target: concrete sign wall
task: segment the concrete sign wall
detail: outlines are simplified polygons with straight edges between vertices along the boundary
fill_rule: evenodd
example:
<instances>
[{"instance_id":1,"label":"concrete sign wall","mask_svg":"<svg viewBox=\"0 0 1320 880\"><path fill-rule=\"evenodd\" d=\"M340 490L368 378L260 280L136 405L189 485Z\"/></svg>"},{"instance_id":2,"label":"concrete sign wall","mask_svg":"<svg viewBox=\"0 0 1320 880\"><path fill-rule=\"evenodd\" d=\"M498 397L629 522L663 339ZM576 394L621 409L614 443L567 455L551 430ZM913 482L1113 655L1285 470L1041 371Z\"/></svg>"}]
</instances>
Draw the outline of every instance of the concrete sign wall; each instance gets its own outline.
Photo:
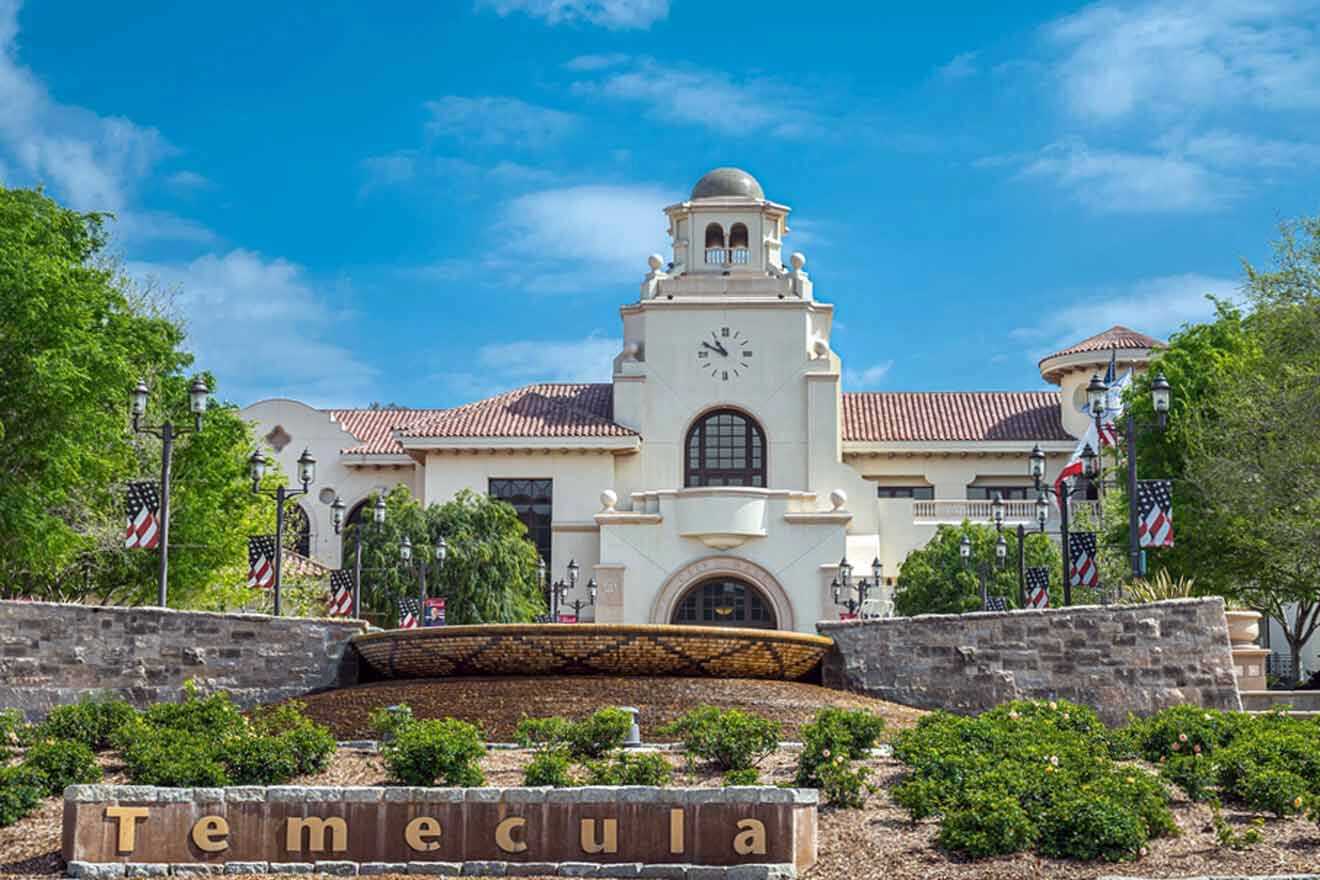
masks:
<instances>
[{"instance_id":1,"label":"concrete sign wall","mask_svg":"<svg viewBox=\"0 0 1320 880\"><path fill-rule=\"evenodd\" d=\"M134 864L133 875L150 872L207 873L200 866L228 865L230 871L277 872L276 865L306 865L328 873L375 873L413 871L420 873L471 873L481 863L481 874L529 873L520 866L535 866L535 873L555 873L563 865L614 866L577 870L577 876L639 876L640 865L670 865L680 875L697 866L761 866L762 870L745 872L746 880L805 869L816 859L816 792L763 786L711 789L632 787L541 788L245 787L190 789L92 785L70 787L64 795L63 854L77 876L111 876Z\"/></svg>"}]
</instances>

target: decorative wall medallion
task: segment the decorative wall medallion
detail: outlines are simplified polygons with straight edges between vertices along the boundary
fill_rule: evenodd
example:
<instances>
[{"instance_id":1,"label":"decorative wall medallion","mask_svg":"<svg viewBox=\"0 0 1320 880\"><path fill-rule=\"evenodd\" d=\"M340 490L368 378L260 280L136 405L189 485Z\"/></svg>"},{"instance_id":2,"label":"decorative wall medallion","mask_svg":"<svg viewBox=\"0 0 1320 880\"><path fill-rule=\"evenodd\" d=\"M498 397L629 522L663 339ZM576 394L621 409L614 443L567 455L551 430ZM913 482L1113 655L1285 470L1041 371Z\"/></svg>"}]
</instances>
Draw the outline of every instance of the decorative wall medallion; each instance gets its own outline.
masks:
<instances>
[{"instance_id":1,"label":"decorative wall medallion","mask_svg":"<svg viewBox=\"0 0 1320 880\"><path fill-rule=\"evenodd\" d=\"M277 453L281 451L291 442L292 437L282 426L277 424L272 430L265 435L265 439Z\"/></svg>"}]
</instances>

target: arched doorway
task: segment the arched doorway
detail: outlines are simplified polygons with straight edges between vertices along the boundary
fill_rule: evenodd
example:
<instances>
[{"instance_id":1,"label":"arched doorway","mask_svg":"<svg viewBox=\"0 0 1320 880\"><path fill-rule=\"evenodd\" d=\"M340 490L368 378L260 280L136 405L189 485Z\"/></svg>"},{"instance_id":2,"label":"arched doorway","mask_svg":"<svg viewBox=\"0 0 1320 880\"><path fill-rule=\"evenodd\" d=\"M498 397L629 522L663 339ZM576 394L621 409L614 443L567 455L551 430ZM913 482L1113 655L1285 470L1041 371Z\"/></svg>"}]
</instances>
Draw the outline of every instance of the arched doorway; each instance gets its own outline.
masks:
<instances>
[{"instance_id":1,"label":"arched doorway","mask_svg":"<svg viewBox=\"0 0 1320 880\"><path fill-rule=\"evenodd\" d=\"M671 622L675 624L773 629L778 627L772 603L758 588L746 581L735 577L721 576L701 581L687 590L675 604Z\"/></svg>"}]
</instances>

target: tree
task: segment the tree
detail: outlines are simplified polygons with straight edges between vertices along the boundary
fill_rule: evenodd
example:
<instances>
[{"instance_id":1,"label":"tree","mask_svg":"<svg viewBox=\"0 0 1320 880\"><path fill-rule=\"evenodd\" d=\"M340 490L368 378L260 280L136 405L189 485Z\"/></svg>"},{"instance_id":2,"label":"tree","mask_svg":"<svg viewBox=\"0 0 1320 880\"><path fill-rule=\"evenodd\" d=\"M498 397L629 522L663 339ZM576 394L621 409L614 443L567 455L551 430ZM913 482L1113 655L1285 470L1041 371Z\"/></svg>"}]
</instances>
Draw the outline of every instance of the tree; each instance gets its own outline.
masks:
<instances>
[{"instance_id":1,"label":"tree","mask_svg":"<svg viewBox=\"0 0 1320 880\"><path fill-rule=\"evenodd\" d=\"M1005 568L994 570L996 533L992 526L964 521L960 526L940 525L927 545L910 552L903 562L898 575L895 609L900 616L934 613L944 614L965 613L982 609L978 568L980 563L989 563L988 594L1004 598L1009 607L1021 607L1017 574L1017 536L1015 530L1004 529L1008 550ZM1056 588L1060 583L1061 557L1055 540L1038 533L1028 533L1025 548L1026 566L1047 566L1051 577L1051 595L1057 601L1061 594ZM964 569L959 546L965 535L972 541L971 566Z\"/></svg>"},{"instance_id":2,"label":"tree","mask_svg":"<svg viewBox=\"0 0 1320 880\"><path fill-rule=\"evenodd\" d=\"M167 416L186 424L189 354L182 350L183 329L165 315L149 291L140 290L114 268L104 253L103 216L68 211L38 191L0 189L0 426L5 450L0 462L0 586L3 594L127 603L155 600L156 552L123 549L125 484L134 479L155 479L159 471L159 441L131 434L128 415L129 393L140 377L152 388L149 422ZM218 403L207 413L204 432L181 439L176 447L172 502L171 605L216 608L241 601L246 567L246 533L268 528L257 499L248 494L243 468L253 441L235 406Z\"/></svg>"},{"instance_id":3,"label":"tree","mask_svg":"<svg viewBox=\"0 0 1320 880\"><path fill-rule=\"evenodd\" d=\"M437 573L433 566L427 573L428 595L446 598L446 620L448 624L529 622L545 611L544 595L537 583L537 552L526 536L526 528L511 505L464 489L449 501L424 509L405 486L397 486L386 495L386 519L383 527L363 525L363 603L371 617L384 626L394 626L401 599L419 595L417 568L401 563L398 548L405 534L412 545L413 563L432 564L436 539L443 535L447 545L446 561ZM358 525L349 527L345 543L345 566L350 565L352 542L357 539Z\"/></svg>"}]
</instances>

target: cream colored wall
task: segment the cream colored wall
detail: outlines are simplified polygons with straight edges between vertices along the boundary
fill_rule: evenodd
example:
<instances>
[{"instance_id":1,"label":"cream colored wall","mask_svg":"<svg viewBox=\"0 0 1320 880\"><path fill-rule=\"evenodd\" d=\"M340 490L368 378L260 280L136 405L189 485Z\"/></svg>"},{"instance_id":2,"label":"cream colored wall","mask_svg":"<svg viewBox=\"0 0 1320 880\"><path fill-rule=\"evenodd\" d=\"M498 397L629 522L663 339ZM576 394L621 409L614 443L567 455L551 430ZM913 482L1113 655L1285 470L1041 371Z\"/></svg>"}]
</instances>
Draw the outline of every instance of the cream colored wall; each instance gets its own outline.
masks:
<instances>
[{"instance_id":1,"label":"cream colored wall","mask_svg":"<svg viewBox=\"0 0 1320 880\"><path fill-rule=\"evenodd\" d=\"M323 491L341 497L349 510L367 496L403 484L416 494L419 488L419 478L414 467L350 467L345 462L339 450L357 445L358 441L332 421L327 413L294 400L272 399L254 403L241 411L241 416L254 426L254 431L268 455L274 459L292 486L296 480L298 458L306 447L317 460L317 478L309 494L296 500L310 518L312 557L326 565L339 567L341 559L342 538L334 533L329 505L320 499ZM292 438L282 451L276 453L262 438L277 425L282 426Z\"/></svg>"}]
</instances>

